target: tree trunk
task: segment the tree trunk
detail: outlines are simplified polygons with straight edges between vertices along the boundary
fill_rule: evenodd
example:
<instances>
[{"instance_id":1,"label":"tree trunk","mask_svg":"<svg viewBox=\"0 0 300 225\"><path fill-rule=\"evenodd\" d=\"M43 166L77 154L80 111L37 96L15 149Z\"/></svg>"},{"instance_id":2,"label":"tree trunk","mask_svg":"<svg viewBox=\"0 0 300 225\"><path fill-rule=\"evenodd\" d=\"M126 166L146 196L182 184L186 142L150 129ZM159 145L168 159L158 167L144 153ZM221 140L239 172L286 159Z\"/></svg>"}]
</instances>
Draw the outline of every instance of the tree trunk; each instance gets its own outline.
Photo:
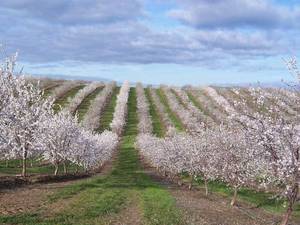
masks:
<instances>
[{"instance_id":1,"label":"tree trunk","mask_svg":"<svg viewBox=\"0 0 300 225\"><path fill-rule=\"evenodd\" d=\"M6 160L6 168L10 167L9 166L9 160Z\"/></svg>"},{"instance_id":2,"label":"tree trunk","mask_svg":"<svg viewBox=\"0 0 300 225\"><path fill-rule=\"evenodd\" d=\"M293 209L289 207L286 213L285 212L284 218L281 224L282 225L287 225L289 220L289 218L291 215L293 210L291 210Z\"/></svg>"},{"instance_id":3,"label":"tree trunk","mask_svg":"<svg viewBox=\"0 0 300 225\"><path fill-rule=\"evenodd\" d=\"M236 205L237 195L238 188L236 187L234 187L234 194L233 198L231 202L231 206L235 206Z\"/></svg>"},{"instance_id":4,"label":"tree trunk","mask_svg":"<svg viewBox=\"0 0 300 225\"><path fill-rule=\"evenodd\" d=\"M194 177L194 173L193 175L192 173L190 182L189 186L189 190L191 190L193 185Z\"/></svg>"},{"instance_id":5,"label":"tree trunk","mask_svg":"<svg viewBox=\"0 0 300 225\"><path fill-rule=\"evenodd\" d=\"M55 167L54 175L57 176L58 172L58 168L59 168L57 164L54 165Z\"/></svg>"},{"instance_id":6,"label":"tree trunk","mask_svg":"<svg viewBox=\"0 0 300 225\"><path fill-rule=\"evenodd\" d=\"M64 175L65 174L67 174L67 167L65 162L63 162Z\"/></svg>"},{"instance_id":7,"label":"tree trunk","mask_svg":"<svg viewBox=\"0 0 300 225\"><path fill-rule=\"evenodd\" d=\"M208 181L205 177L204 179L205 189L205 193L207 197L208 194Z\"/></svg>"},{"instance_id":8,"label":"tree trunk","mask_svg":"<svg viewBox=\"0 0 300 225\"><path fill-rule=\"evenodd\" d=\"M281 224L282 225L287 225L290 217L293 211L293 207L296 201L297 201L299 189L299 185L297 184L295 184L293 188L291 196L290 195L289 201L288 208L284 216L284 218Z\"/></svg>"},{"instance_id":9,"label":"tree trunk","mask_svg":"<svg viewBox=\"0 0 300 225\"><path fill-rule=\"evenodd\" d=\"M182 183L180 179L177 181L178 186L182 186Z\"/></svg>"},{"instance_id":10,"label":"tree trunk","mask_svg":"<svg viewBox=\"0 0 300 225\"><path fill-rule=\"evenodd\" d=\"M25 150L23 154L22 165L22 176L25 177L26 177L27 173L27 151Z\"/></svg>"}]
</instances>

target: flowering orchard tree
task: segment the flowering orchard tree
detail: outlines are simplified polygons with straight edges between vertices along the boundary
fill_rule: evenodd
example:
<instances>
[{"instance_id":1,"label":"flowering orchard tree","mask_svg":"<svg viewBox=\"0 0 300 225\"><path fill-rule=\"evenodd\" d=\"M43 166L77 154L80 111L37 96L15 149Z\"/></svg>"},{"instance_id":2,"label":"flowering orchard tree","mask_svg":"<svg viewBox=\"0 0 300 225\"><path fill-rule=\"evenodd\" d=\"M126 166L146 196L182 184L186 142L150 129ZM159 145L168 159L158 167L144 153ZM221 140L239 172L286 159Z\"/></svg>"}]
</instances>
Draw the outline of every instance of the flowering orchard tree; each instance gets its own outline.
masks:
<instances>
[{"instance_id":1,"label":"flowering orchard tree","mask_svg":"<svg viewBox=\"0 0 300 225\"><path fill-rule=\"evenodd\" d=\"M234 195L230 205L234 206L236 203L238 190L242 187L254 187L257 179L265 170L266 165L263 159L260 158L258 152L261 148L253 142L249 142L246 135L244 135L241 129L237 125L233 126L232 125L228 126L221 125L210 134L210 139L214 154L213 156L216 163L215 166L215 170L217 174L217 178L232 187L234 191Z\"/></svg>"},{"instance_id":2,"label":"flowering orchard tree","mask_svg":"<svg viewBox=\"0 0 300 225\"><path fill-rule=\"evenodd\" d=\"M119 140L119 138L117 134L113 132L105 130L105 131L100 134L94 134L93 136L95 141L94 148L94 157L90 158L86 158L83 162L89 162L89 166L85 168L91 168L91 167L95 168L96 166L99 167L103 166L103 164L111 158L114 151L118 146Z\"/></svg>"},{"instance_id":3,"label":"flowering orchard tree","mask_svg":"<svg viewBox=\"0 0 300 225\"><path fill-rule=\"evenodd\" d=\"M88 110L88 111L85 115L82 122L83 127L84 127L90 130L94 130L98 128L100 125L100 118L103 111L110 99L116 86L116 85L115 81L110 83L106 84L104 88L96 97L91 104L91 105Z\"/></svg>"},{"instance_id":4,"label":"flowering orchard tree","mask_svg":"<svg viewBox=\"0 0 300 225\"><path fill-rule=\"evenodd\" d=\"M217 179L219 175L218 168L219 170L219 164L215 157L217 149L214 141L215 133L211 127L206 125L202 125L202 130L195 135L197 136L189 136L189 142L192 149L191 159L197 163L190 166L194 167L195 173L191 175L193 175L199 176L204 179L205 192L208 196L208 182ZM192 176L191 180L190 189L192 186L193 176Z\"/></svg>"},{"instance_id":5,"label":"flowering orchard tree","mask_svg":"<svg viewBox=\"0 0 300 225\"><path fill-rule=\"evenodd\" d=\"M100 82L93 82L91 83L79 91L71 101L69 104L67 109L68 109L73 115L83 100L85 98L94 91L98 88L102 86L104 84Z\"/></svg>"},{"instance_id":6,"label":"flowering orchard tree","mask_svg":"<svg viewBox=\"0 0 300 225\"><path fill-rule=\"evenodd\" d=\"M140 149L141 153L148 162L150 164L166 176L168 175L172 178L183 172L186 172L190 174L192 178L197 175L200 173L201 154L203 154L203 151L201 151L202 143L199 139L183 133L175 134L172 136L164 138L158 138L153 136L149 134L140 134L137 139L137 147ZM191 181L190 189L192 184L193 178Z\"/></svg>"},{"instance_id":7,"label":"flowering orchard tree","mask_svg":"<svg viewBox=\"0 0 300 225\"><path fill-rule=\"evenodd\" d=\"M165 107L161 102L154 88L150 88L150 94L152 99L154 103L155 108L157 111L162 121L164 126L167 131L168 134L174 134L176 131L176 129L173 123L170 119L167 112Z\"/></svg>"},{"instance_id":8,"label":"flowering orchard tree","mask_svg":"<svg viewBox=\"0 0 300 225\"><path fill-rule=\"evenodd\" d=\"M208 86L209 87L205 87L204 90L212 99L226 111L229 115L234 113L236 112L235 110L225 98L221 95L213 88Z\"/></svg>"},{"instance_id":9,"label":"flowering orchard tree","mask_svg":"<svg viewBox=\"0 0 300 225\"><path fill-rule=\"evenodd\" d=\"M300 83L300 69L298 68L297 61L296 57L292 57L284 62L286 62L286 64L287 68L292 76L296 79L296 84L292 85L298 90L299 90L300 86L299 87Z\"/></svg>"},{"instance_id":10,"label":"flowering orchard tree","mask_svg":"<svg viewBox=\"0 0 300 225\"><path fill-rule=\"evenodd\" d=\"M53 90L50 97L48 98L53 101L54 101L62 97L63 96L70 90L81 84L81 82L79 81L66 81L61 85L60 85Z\"/></svg>"},{"instance_id":11,"label":"flowering orchard tree","mask_svg":"<svg viewBox=\"0 0 300 225\"><path fill-rule=\"evenodd\" d=\"M220 109L219 105L209 97L203 89L204 88L188 88L190 87L186 88L187 93L189 93L195 100L201 108L202 111L206 114L208 118L207 119L208 122L213 125L216 123L218 124L222 122L226 119L226 113L225 113L221 110Z\"/></svg>"},{"instance_id":12,"label":"flowering orchard tree","mask_svg":"<svg viewBox=\"0 0 300 225\"><path fill-rule=\"evenodd\" d=\"M260 158L265 160L265 165L269 165L263 174L263 178L261 182L264 187L271 187L272 190L277 190L279 194L287 199L288 205L286 214L282 224L287 224L295 203L299 200L300 170L300 133L299 114L292 118L286 117L286 115L280 108L277 96L266 96L264 90L263 92L261 88L251 89L251 94L254 101L253 103L256 107L258 109L256 113L250 115L247 111L232 117L242 125L249 140L253 143L257 143L260 147L255 150L259 151L256 154L260 155ZM270 98L274 104L269 104Z\"/></svg>"},{"instance_id":13,"label":"flowering orchard tree","mask_svg":"<svg viewBox=\"0 0 300 225\"><path fill-rule=\"evenodd\" d=\"M10 60L8 59L5 61L7 62L0 66L0 100L1 98L0 105L0 118L2 117L3 118L7 113L8 112L4 111L4 107L9 104L10 97L14 91L17 83L15 78L13 75L13 68L15 63L15 59L13 56ZM2 124L2 126L0 126L0 158L5 158L9 157L9 156L6 145L8 143L6 137L7 137L7 133L5 129Z\"/></svg>"},{"instance_id":14,"label":"flowering orchard tree","mask_svg":"<svg viewBox=\"0 0 300 225\"><path fill-rule=\"evenodd\" d=\"M112 123L111 121L110 127L112 130L114 132L119 135L121 135L125 124L126 122L127 109L127 105L130 87L129 82L125 81L123 84L117 97L116 105L114 113Z\"/></svg>"},{"instance_id":15,"label":"flowering orchard tree","mask_svg":"<svg viewBox=\"0 0 300 225\"><path fill-rule=\"evenodd\" d=\"M1 107L0 128L1 145L0 149L5 149L5 158L12 158L21 157L23 160L22 175L26 177L26 162L28 158L36 155L37 151L34 140L35 141L34 132L38 127L40 122L52 112L52 102L42 98L42 92L38 86L28 83L23 76L15 77L13 73L13 67L15 63L15 56L6 63L6 68L2 68L0 76L1 83L0 92L3 99Z\"/></svg>"},{"instance_id":16,"label":"flowering orchard tree","mask_svg":"<svg viewBox=\"0 0 300 225\"><path fill-rule=\"evenodd\" d=\"M193 117L197 118L198 121L202 121L202 123L206 123L207 124L212 122L210 118L209 118L205 115L204 114L201 110L194 105L189 98L188 95L183 89L179 88L173 88L174 93L175 92L182 102L186 107L189 112Z\"/></svg>"},{"instance_id":17,"label":"flowering orchard tree","mask_svg":"<svg viewBox=\"0 0 300 225\"><path fill-rule=\"evenodd\" d=\"M84 130L77 122L77 118L72 116L70 112L66 110L54 115L52 108L54 99L60 96L65 91L58 88L52 101L43 98L42 92L39 87L38 83L32 84L22 76L16 77L13 73L13 67L15 63L15 57L11 57L0 69L0 97L2 98L0 104L0 159L14 159L23 158L23 164L22 175L26 177L26 162L29 157L40 157L52 163L55 167L55 174L57 174L59 163L64 165L68 162L72 162L82 166L88 169L102 164L111 157L113 151L116 147L118 142L118 136L112 132L105 132L101 134L95 134L91 131ZM78 85L78 82L72 82L63 86L65 90Z\"/></svg>"},{"instance_id":18,"label":"flowering orchard tree","mask_svg":"<svg viewBox=\"0 0 300 225\"><path fill-rule=\"evenodd\" d=\"M5 59L5 62L0 65L0 100L1 98L0 105L0 114L2 111L4 106L8 104L10 97L16 88L17 82L16 77L13 75L16 62L18 54L16 52L16 54L9 57Z\"/></svg>"},{"instance_id":19,"label":"flowering orchard tree","mask_svg":"<svg viewBox=\"0 0 300 225\"><path fill-rule=\"evenodd\" d=\"M35 131L37 131L37 141L39 144L39 149L41 149L43 153L43 159L47 160L53 164L55 168L54 174L57 175L59 165L63 163L65 172L66 172L66 163L72 156L74 151L76 151L76 143L81 133L77 123L77 118L72 116L69 112L64 110L51 117L47 118L41 123L39 129Z\"/></svg>"},{"instance_id":20,"label":"flowering orchard tree","mask_svg":"<svg viewBox=\"0 0 300 225\"><path fill-rule=\"evenodd\" d=\"M23 160L23 166L22 175L26 177L26 161L29 156L32 157L36 154L36 148L34 140L34 131L39 127L39 123L45 118L51 114L51 110L52 103L48 101L44 101L42 98L41 91L37 88L30 84L26 85L24 79L19 77L16 92L10 96L9 103L4 108L4 115L0 118L1 129L5 134L5 138L8 143L6 146L10 152L13 157L21 156Z\"/></svg>"},{"instance_id":21,"label":"flowering orchard tree","mask_svg":"<svg viewBox=\"0 0 300 225\"><path fill-rule=\"evenodd\" d=\"M137 98L137 110L139 119L138 130L139 128L139 133L147 133L151 134L153 129L152 124L152 123L149 111L149 103L145 95L144 89L142 85L143 84L138 83L136 86Z\"/></svg>"},{"instance_id":22,"label":"flowering orchard tree","mask_svg":"<svg viewBox=\"0 0 300 225\"><path fill-rule=\"evenodd\" d=\"M240 187L251 186L255 183L257 176L262 169L261 162L256 156L246 139L236 130L231 130L222 125L211 129L204 126L202 130L195 135L181 134L177 134L171 137L167 137L163 139L157 138L150 135L139 135L137 141L137 145L141 151L142 155L146 158L149 163L164 173L168 173L174 176L183 172L187 172L191 177L190 189L192 186L193 178L200 175L204 180L206 194L208 194L208 181L217 179L222 180L234 189L234 196L231 205L235 205L237 196L237 192Z\"/></svg>"},{"instance_id":23,"label":"flowering orchard tree","mask_svg":"<svg viewBox=\"0 0 300 225\"><path fill-rule=\"evenodd\" d=\"M69 160L81 166L86 170L90 170L102 167L106 161L108 161L112 156L113 151L116 149L118 142L118 136L114 133L110 131L105 131L100 134L95 134L90 131L81 129L81 133L80 136L75 143L75 147Z\"/></svg>"},{"instance_id":24,"label":"flowering orchard tree","mask_svg":"<svg viewBox=\"0 0 300 225\"><path fill-rule=\"evenodd\" d=\"M117 135L111 132L105 132L101 134L94 134L91 130L86 130L78 125L76 116L74 117L67 111L64 110L42 122L40 128L37 132L37 141L39 144L39 148L43 153L43 158L53 164L55 168L54 174L57 175L58 169L61 164L64 166L64 172L67 172L66 168L67 162L72 162L83 167L87 170L101 166L110 158L114 149L116 148L118 141Z\"/></svg>"},{"instance_id":25,"label":"flowering orchard tree","mask_svg":"<svg viewBox=\"0 0 300 225\"><path fill-rule=\"evenodd\" d=\"M172 93L171 89L170 89L165 86L163 86L161 87L169 103L169 105L172 110L180 119L184 125L186 129L189 133L199 132L201 128L202 121L201 118L197 117L190 113L191 112L187 109L179 102L174 93Z\"/></svg>"}]
</instances>

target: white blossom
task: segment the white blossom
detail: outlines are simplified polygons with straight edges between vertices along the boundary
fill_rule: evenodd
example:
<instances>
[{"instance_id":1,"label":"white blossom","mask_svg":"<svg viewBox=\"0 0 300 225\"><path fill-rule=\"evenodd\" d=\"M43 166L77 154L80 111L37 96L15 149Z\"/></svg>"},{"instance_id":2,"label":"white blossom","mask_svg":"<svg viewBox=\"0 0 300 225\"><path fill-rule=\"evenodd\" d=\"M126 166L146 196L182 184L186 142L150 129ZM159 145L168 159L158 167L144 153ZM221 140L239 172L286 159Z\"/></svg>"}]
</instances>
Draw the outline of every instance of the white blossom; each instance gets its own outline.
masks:
<instances>
[{"instance_id":1,"label":"white blossom","mask_svg":"<svg viewBox=\"0 0 300 225\"><path fill-rule=\"evenodd\" d=\"M114 81L110 83L106 84L104 88L96 97L91 104L91 105L88 110L88 111L84 116L82 123L82 125L86 128L90 130L94 130L98 128L100 125L100 121L101 115L105 107L108 103L111 98L112 95L116 85Z\"/></svg>"},{"instance_id":2,"label":"white blossom","mask_svg":"<svg viewBox=\"0 0 300 225\"><path fill-rule=\"evenodd\" d=\"M166 128L167 134L172 134L177 131L173 123L170 119L165 107L161 102L158 95L157 94L154 88L150 88L150 94L154 104L155 108L157 111L162 121L165 128Z\"/></svg>"},{"instance_id":3,"label":"white blossom","mask_svg":"<svg viewBox=\"0 0 300 225\"><path fill-rule=\"evenodd\" d=\"M52 101L56 100L60 98L66 94L69 91L82 83L83 82L77 81L66 81L61 85L60 85L53 90L50 97L48 98Z\"/></svg>"},{"instance_id":4,"label":"white blossom","mask_svg":"<svg viewBox=\"0 0 300 225\"><path fill-rule=\"evenodd\" d=\"M123 84L117 97L116 105L115 110L113 115L113 119L111 123L110 122L110 127L112 130L114 132L119 135L121 135L125 124L126 124L127 109L127 105L130 87L129 82L125 81Z\"/></svg>"},{"instance_id":5,"label":"white blossom","mask_svg":"<svg viewBox=\"0 0 300 225\"><path fill-rule=\"evenodd\" d=\"M85 98L94 91L98 88L102 86L104 84L100 82L93 82L91 83L83 88L84 89L79 90L79 91L70 102L67 107L68 111L69 110L73 115L83 100Z\"/></svg>"},{"instance_id":6,"label":"white blossom","mask_svg":"<svg viewBox=\"0 0 300 225\"><path fill-rule=\"evenodd\" d=\"M149 111L149 103L145 95L145 92L143 87L140 83L136 85L137 101L137 111L139 119L138 127L139 131L139 133L147 133L151 134L153 130L152 125L152 123Z\"/></svg>"},{"instance_id":7,"label":"white blossom","mask_svg":"<svg viewBox=\"0 0 300 225\"><path fill-rule=\"evenodd\" d=\"M222 107L224 108L224 109L229 115L232 114L236 113L235 109L231 106L229 102L222 96L218 94L216 90L214 88L207 86L209 87L205 87L204 90L208 95Z\"/></svg>"}]
</instances>

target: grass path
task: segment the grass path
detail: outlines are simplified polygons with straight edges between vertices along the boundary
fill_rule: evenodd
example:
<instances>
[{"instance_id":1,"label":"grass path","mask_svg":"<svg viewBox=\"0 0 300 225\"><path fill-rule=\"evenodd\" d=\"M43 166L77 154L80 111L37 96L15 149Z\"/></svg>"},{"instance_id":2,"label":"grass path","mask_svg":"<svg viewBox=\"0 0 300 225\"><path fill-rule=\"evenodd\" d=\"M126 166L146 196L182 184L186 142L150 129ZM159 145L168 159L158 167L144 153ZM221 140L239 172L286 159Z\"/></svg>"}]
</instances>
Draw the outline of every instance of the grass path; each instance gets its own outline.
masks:
<instances>
[{"instance_id":1,"label":"grass path","mask_svg":"<svg viewBox=\"0 0 300 225\"><path fill-rule=\"evenodd\" d=\"M203 114L209 117L210 117L210 114L208 110L204 107L197 101L195 96L189 91L187 89L186 93L188 96L193 105L196 106L202 113L203 111Z\"/></svg>"},{"instance_id":2,"label":"grass path","mask_svg":"<svg viewBox=\"0 0 300 225\"><path fill-rule=\"evenodd\" d=\"M164 91L160 88L156 90L158 95L160 99L160 100L165 107L168 114L175 127L178 131L184 131L184 126L180 119L178 117L175 112L172 111L168 102L167 98L163 92Z\"/></svg>"},{"instance_id":3,"label":"grass path","mask_svg":"<svg viewBox=\"0 0 300 225\"><path fill-rule=\"evenodd\" d=\"M43 97L46 98L51 95L53 90L57 87L61 85L62 84L53 84L55 85L51 85L51 86L44 89L43 91L44 93L43 92Z\"/></svg>"},{"instance_id":4,"label":"grass path","mask_svg":"<svg viewBox=\"0 0 300 225\"><path fill-rule=\"evenodd\" d=\"M112 121L113 117L114 110L116 105L117 96L120 90L120 88L118 87L116 87L113 92L111 98L109 102L105 108L101 116L100 121L100 127L97 129L95 130L98 132L103 132L105 129L110 130L110 126L109 126Z\"/></svg>"},{"instance_id":5,"label":"grass path","mask_svg":"<svg viewBox=\"0 0 300 225\"><path fill-rule=\"evenodd\" d=\"M171 93L175 96L179 104L182 106L186 109L188 109L188 107L183 101L181 98L174 89L171 89Z\"/></svg>"},{"instance_id":6,"label":"grass path","mask_svg":"<svg viewBox=\"0 0 300 225\"><path fill-rule=\"evenodd\" d=\"M75 87L68 91L60 98L55 101L54 104L53 108L55 112L57 112L61 109L59 108L63 108L69 103L69 99L73 98L77 93L77 92L85 87L85 85L79 85Z\"/></svg>"},{"instance_id":7,"label":"grass path","mask_svg":"<svg viewBox=\"0 0 300 225\"><path fill-rule=\"evenodd\" d=\"M86 96L78 107L76 111L78 116L78 120L79 122L83 120L84 116L87 112L88 111L90 106L92 102L96 97L103 89L104 87L102 86L97 88L91 93L87 96Z\"/></svg>"},{"instance_id":8,"label":"grass path","mask_svg":"<svg viewBox=\"0 0 300 225\"><path fill-rule=\"evenodd\" d=\"M128 118L120 148L119 156L111 175L112 187L122 187L125 192L133 194L137 199L135 203L140 211L141 212L134 212L143 217L140 221L142 221L147 224L175 224L182 224L182 222L178 211L175 207L175 202L168 192L152 180L149 176L145 174L139 162L139 158L137 150L134 147L137 131L138 118L136 108L136 93L134 88L131 88L128 105Z\"/></svg>"},{"instance_id":9,"label":"grass path","mask_svg":"<svg viewBox=\"0 0 300 225\"><path fill-rule=\"evenodd\" d=\"M157 110L150 93L150 89L148 88L145 89L145 94L147 99L149 103L149 112L151 117L153 130L153 134L157 136L158 137L164 137L166 133L166 129L164 125L163 124L161 117L159 115L158 110Z\"/></svg>"}]
</instances>

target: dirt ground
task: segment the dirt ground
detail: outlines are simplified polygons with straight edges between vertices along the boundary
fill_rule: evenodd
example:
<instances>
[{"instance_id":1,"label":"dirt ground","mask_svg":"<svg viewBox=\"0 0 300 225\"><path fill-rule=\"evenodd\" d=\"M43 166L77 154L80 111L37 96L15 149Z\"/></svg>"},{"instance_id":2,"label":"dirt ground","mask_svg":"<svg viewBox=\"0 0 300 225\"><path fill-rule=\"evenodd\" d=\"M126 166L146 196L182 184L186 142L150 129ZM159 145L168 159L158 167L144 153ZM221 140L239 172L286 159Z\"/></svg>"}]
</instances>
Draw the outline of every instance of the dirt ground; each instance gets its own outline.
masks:
<instances>
[{"instance_id":1,"label":"dirt ground","mask_svg":"<svg viewBox=\"0 0 300 225\"><path fill-rule=\"evenodd\" d=\"M16 186L14 187L10 187L7 189L0 189L0 215L11 215L15 214L32 212L36 212L43 209L47 202L48 196L52 194L61 188L71 184L79 180L68 180L64 181L49 183L38 183L30 185L24 185L20 187ZM104 176L110 172L112 167L113 162L108 162L100 169L96 175Z\"/></svg>"},{"instance_id":2,"label":"dirt ground","mask_svg":"<svg viewBox=\"0 0 300 225\"><path fill-rule=\"evenodd\" d=\"M169 190L173 197L175 198L177 206L181 211L187 224L192 225L276 225L280 224L282 217L279 215L275 215L268 212L263 209L254 207L250 204L238 202L237 206L233 207L230 206L230 199L217 193L210 193L207 197L204 190L197 188L189 190L187 185L178 186L177 184L163 177L157 173L147 163L143 162L145 172L155 180ZM300 225L300 219L290 221L289 225Z\"/></svg>"},{"instance_id":3,"label":"dirt ground","mask_svg":"<svg viewBox=\"0 0 300 225\"><path fill-rule=\"evenodd\" d=\"M229 200L219 195L209 193L209 196L205 196L204 191L179 189L172 188L170 191L175 198L178 206L182 211L188 224L211 225L266 225L277 224L282 220L278 216L274 216L260 209L254 209L244 204L241 204L237 207L233 207L229 206Z\"/></svg>"},{"instance_id":4,"label":"dirt ground","mask_svg":"<svg viewBox=\"0 0 300 225\"><path fill-rule=\"evenodd\" d=\"M153 169L149 167L145 167L145 172L151 176L156 181L165 187L172 195L175 198L177 207L180 209L187 224L192 225L273 225L280 224L281 216L271 214L262 209L253 207L249 204L239 202L238 207L229 207L230 199L219 194L211 193L207 196L205 196L204 190L198 189L190 190L185 186L179 186L167 180L155 173ZM59 189L76 181L64 181L66 182L29 185L12 189L0 190L0 214L5 215L9 215L30 212L36 212L45 208L47 203L47 197ZM127 205L119 214L112 217L103 218L102 223L113 225L122 225L143 224L143 219L142 211L137 204L138 200L138 196L133 196ZM112 167L112 163L108 163L99 174L104 175L108 174ZM300 220L289 223L292 225L300 224Z\"/></svg>"},{"instance_id":5,"label":"dirt ground","mask_svg":"<svg viewBox=\"0 0 300 225\"><path fill-rule=\"evenodd\" d=\"M76 181L69 181L65 182L48 184L38 184L25 186L18 188L8 189L0 191L0 214L5 215L9 215L23 213L32 212L41 209L45 205L48 195L52 194L56 190Z\"/></svg>"},{"instance_id":6,"label":"dirt ground","mask_svg":"<svg viewBox=\"0 0 300 225\"><path fill-rule=\"evenodd\" d=\"M143 223L143 218L142 211L139 206L139 196L137 195L133 192L131 195L130 201L126 203L126 207L122 210L116 215L111 216L107 216L106 218L101 219L101 224L108 225L142 225Z\"/></svg>"}]
</instances>

